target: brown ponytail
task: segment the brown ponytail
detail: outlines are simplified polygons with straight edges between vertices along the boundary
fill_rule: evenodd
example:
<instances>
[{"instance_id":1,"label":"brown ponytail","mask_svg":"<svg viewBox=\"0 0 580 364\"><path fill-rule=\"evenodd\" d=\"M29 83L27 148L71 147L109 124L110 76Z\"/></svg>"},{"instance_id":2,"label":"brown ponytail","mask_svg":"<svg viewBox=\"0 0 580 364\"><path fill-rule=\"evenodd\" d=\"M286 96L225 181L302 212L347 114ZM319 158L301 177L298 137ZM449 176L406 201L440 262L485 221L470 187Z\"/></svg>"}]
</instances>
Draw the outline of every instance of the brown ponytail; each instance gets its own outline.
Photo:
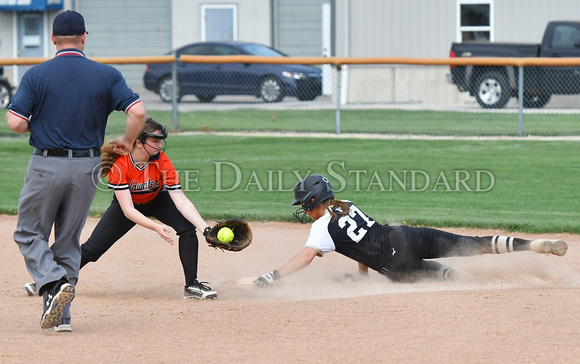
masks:
<instances>
[{"instance_id":1,"label":"brown ponytail","mask_svg":"<svg viewBox=\"0 0 580 364\"><path fill-rule=\"evenodd\" d=\"M350 206L345 202L341 200L338 200L334 198L330 198L324 202L326 206L326 208L329 212L331 214L332 218L333 221L340 217L344 216L348 214L350 210ZM336 209L337 208L341 209L339 211L335 211ZM334 206L334 209L330 208Z\"/></svg>"},{"instance_id":2,"label":"brown ponytail","mask_svg":"<svg viewBox=\"0 0 580 364\"><path fill-rule=\"evenodd\" d=\"M107 176L113 165L116 160L120 155L114 152L114 145L110 144L106 144L101 148L102 154L101 158L102 162L101 177L103 178Z\"/></svg>"},{"instance_id":3,"label":"brown ponytail","mask_svg":"<svg viewBox=\"0 0 580 364\"><path fill-rule=\"evenodd\" d=\"M102 154L102 164L101 177L103 178L107 176L116 160L120 155L114 152L114 145L109 144L105 145L101 148ZM143 128L136 140L133 143L133 147L138 139L141 143L145 143L146 135L145 133L153 133L157 130L165 130L165 127L150 117L149 116L146 120ZM165 132L165 138L168 134Z\"/></svg>"}]
</instances>

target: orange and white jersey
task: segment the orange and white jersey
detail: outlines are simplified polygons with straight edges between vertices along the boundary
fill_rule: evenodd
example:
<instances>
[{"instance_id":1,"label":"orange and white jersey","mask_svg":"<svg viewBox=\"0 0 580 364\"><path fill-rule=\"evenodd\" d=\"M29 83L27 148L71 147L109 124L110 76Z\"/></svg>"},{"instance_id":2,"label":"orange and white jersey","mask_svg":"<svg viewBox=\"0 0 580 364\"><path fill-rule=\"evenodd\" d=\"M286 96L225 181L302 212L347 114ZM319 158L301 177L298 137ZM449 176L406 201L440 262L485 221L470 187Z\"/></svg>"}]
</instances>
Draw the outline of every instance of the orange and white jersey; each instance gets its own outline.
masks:
<instances>
[{"instance_id":1,"label":"orange and white jersey","mask_svg":"<svg viewBox=\"0 0 580 364\"><path fill-rule=\"evenodd\" d=\"M169 190L176 190L181 189L177 172L166 154L163 152L158 161L149 161L142 167L137 166L133 160L131 154L118 157L108 175L108 188L115 190L130 190L133 202L138 204L147 203L154 199L162 188Z\"/></svg>"}]
</instances>

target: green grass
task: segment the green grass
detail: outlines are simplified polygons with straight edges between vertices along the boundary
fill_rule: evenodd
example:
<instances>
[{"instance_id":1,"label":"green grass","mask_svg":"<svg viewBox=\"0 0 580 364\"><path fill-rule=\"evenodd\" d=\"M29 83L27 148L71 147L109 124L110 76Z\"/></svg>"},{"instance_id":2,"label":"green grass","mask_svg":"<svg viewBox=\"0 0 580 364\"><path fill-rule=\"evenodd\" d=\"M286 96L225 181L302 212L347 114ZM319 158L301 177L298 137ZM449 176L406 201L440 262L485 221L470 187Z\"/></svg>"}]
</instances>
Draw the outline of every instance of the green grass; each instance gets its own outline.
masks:
<instances>
[{"instance_id":1,"label":"green grass","mask_svg":"<svg viewBox=\"0 0 580 364\"><path fill-rule=\"evenodd\" d=\"M474 113L438 111L420 111L366 109L362 110L341 110L341 133L419 134L464 136L469 135L497 135L518 136L518 115L514 113L488 112ZM259 131L325 133L336 133L336 111L332 109L324 110L242 110L184 112L179 114L179 127L186 131L201 131L205 124L211 131ZM524 134L556 136L563 135L580 135L580 125L577 114L524 114ZM124 129L124 113L112 113L107 131L112 134L121 134ZM171 113L166 111L148 111L151 116L171 127ZM0 136L15 136L2 122L0 128Z\"/></svg>"},{"instance_id":2,"label":"green grass","mask_svg":"<svg viewBox=\"0 0 580 364\"><path fill-rule=\"evenodd\" d=\"M309 172L328 175L337 192L337 197L354 201L363 210L380 222L399 223L440 227L465 227L496 228L526 232L563 232L580 233L580 217L578 179L580 175L580 155L577 142L507 141L378 140L268 137L172 134L168 140L167 152L179 171L184 190L206 219L217 219L241 215L251 220L293 221L292 188L299 177ZM16 214L17 202L31 150L26 137L0 138L0 164L2 197L0 203L0 213ZM96 217L103 213L112 198L112 191L98 191L90 212ZM122 131L122 123L112 122L108 131L116 135ZM476 171L481 174L480 191L477 191ZM456 184L456 176L466 181ZM167 112L164 117L154 116L167 121ZM490 174L495 181L491 187Z\"/></svg>"},{"instance_id":3,"label":"green grass","mask_svg":"<svg viewBox=\"0 0 580 364\"><path fill-rule=\"evenodd\" d=\"M495 135L518 136L518 117L517 113L501 112L484 112L472 113L448 111L420 111L369 109L351 110L353 109L341 110L341 133L419 134L464 136L469 135ZM183 112L179 114L179 128L186 131L202 131L204 126L213 131L259 131L325 133L336 133L336 109L320 110L267 110L241 109L239 110ZM539 114L525 113L524 118L523 135L543 135L547 136L580 135L580 125L576 114ZM121 134L124 129L124 114L119 112L111 114L107 131L112 134ZM151 116L171 127L171 111L148 111ZM13 132L2 122L0 128L0 136L14 136Z\"/></svg>"},{"instance_id":4,"label":"green grass","mask_svg":"<svg viewBox=\"0 0 580 364\"><path fill-rule=\"evenodd\" d=\"M518 115L513 113L478 113L367 109L363 110L341 110L341 132L348 133L425 134L430 135L518 135ZM289 132L293 131L304 132L323 132L334 133L336 129L336 110L260 110L200 111L181 113L179 117L179 125L185 130L201 130L205 124L212 131L251 131L255 130ZM577 115L563 114L525 114L524 119L524 135L580 135L580 126ZM157 117L163 116L152 112Z\"/></svg>"}]
</instances>

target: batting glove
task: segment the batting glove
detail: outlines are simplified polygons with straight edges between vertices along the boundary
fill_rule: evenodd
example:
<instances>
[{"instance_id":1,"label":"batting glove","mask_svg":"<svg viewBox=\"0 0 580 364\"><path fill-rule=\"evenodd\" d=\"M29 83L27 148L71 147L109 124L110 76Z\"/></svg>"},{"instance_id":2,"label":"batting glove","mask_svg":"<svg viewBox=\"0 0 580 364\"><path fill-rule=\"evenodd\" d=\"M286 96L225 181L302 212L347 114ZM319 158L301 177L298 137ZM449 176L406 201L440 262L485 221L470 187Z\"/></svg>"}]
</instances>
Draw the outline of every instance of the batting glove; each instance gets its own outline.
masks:
<instances>
[{"instance_id":1,"label":"batting glove","mask_svg":"<svg viewBox=\"0 0 580 364\"><path fill-rule=\"evenodd\" d=\"M274 284L275 280L281 279L280 278L280 276L277 270L275 270L271 272L260 276L254 281L254 283L256 287L266 287L271 285Z\"/></svg>"}]
</instances>

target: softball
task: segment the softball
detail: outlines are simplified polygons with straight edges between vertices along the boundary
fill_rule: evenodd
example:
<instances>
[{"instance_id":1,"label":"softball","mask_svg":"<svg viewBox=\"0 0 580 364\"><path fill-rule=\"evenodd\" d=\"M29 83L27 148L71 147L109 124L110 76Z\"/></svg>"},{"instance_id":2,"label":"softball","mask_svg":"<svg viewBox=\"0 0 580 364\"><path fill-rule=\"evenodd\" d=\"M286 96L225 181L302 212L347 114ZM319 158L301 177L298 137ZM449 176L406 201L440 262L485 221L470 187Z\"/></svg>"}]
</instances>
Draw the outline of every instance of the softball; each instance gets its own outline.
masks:
<instances>
[{"instance_id":1,"label":"softball","mask_svg":"<svg viewBox=\"0 0 580 364\"><path fill-rule=\"evenodd\" d=\"M230 228L226 227L222 227L218 232L217 236L218 240L224 243L229 243L233 240L234 236L233 232Z\"/></svg>"}]
</instances>

